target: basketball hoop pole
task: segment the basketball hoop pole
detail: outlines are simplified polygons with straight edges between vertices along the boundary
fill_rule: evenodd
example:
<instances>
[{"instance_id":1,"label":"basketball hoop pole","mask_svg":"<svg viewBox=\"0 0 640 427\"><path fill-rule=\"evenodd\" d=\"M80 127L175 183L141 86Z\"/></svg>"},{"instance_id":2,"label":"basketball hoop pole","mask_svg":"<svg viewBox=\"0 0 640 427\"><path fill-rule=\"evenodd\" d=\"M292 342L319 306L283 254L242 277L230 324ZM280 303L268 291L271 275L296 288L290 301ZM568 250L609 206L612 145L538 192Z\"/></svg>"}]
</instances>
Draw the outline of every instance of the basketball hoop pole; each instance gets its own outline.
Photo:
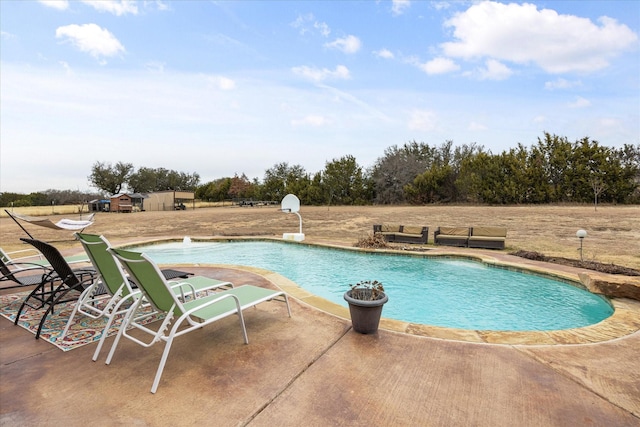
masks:
<instances>
[{"instance_id":1,"label":"basketball hoop pole","mask_svg":"<svg viewBox=\"0 0 640 427\"><path fill-rule=\"evenodd\" d=\"M299 220L299 233L302 234L302 219L300 214L296 211L297 212L293 212L294 213L298 216ZM285 208L280 210L288 214L288 213L292 213L292 211L291 209Z\"/></svg>"},{"instance_id":2,"label":"basketball hoop pole","mask_svg":"<svg viewBox=\"0 0 640 427\"><path fill-rule=\"evenodd\" d=\"M299 217L299 233L302 234L302 220L301 215L297 212L294 213Z\"/></svg>"}]
</instances>

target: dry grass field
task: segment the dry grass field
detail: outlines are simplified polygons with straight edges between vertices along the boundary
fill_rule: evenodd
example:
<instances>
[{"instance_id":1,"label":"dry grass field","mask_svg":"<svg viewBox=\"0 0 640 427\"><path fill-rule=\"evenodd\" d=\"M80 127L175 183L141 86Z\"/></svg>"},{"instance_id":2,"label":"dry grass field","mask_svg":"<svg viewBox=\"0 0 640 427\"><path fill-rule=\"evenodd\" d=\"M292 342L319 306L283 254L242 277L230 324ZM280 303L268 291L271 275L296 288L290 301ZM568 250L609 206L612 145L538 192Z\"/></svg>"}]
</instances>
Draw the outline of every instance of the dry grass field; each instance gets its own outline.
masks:
<instances>
[{"instance_id":1,"label":"dry grass field","mask_svg":"<svg viewBox=\"0 0 640 427\"><path fill-rule=\"evenodd\" d=\"M576 236L577 229L584 229L589 233L584 242L583 259L640 269L640 206L599 206L596 211L593 206L372 206L360 207L344 206L318 207L302 206L300 213L303 219L303 230L309 242L329 242L352 246L361 238L372 232L372 225L378 223L398 223L408 225L425 225L430 227L429 245L433 244L433 231L439 226L502 226L508 229L506 252L525 250L538 252L551 256L579 259L579 240ZM280 236L285 232L298 232L298 216L281 213L277 207L233 207L227 206L190 209L185 211L127 213L97 213L95 224L85 231L104 235L114 243L158 237L181 238L188 235L193 238L219 236ZM5 250L17 250L25 247L18 239L27 235L1 210L0 221L0 246ZM72 232L53 230L23 223L24 227L36 238L52 242L62 249L80 247L72 239ZM48 216L55 222L62 218L79 219L77 206L55 206L53 216L51 207L35 208L14 208L16 213Z\"/></svg>"}]
</instances>

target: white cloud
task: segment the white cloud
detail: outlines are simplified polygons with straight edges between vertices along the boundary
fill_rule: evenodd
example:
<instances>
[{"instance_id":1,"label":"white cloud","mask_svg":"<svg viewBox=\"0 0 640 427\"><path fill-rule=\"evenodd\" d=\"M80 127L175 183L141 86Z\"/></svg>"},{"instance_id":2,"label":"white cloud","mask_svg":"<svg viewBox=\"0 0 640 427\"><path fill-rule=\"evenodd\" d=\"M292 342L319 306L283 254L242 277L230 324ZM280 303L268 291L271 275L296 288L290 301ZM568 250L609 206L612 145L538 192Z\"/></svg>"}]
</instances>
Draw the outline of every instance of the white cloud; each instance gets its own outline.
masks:
<instances>
[{"instance_id":1,"label":"white cloud","mask_svg":"<svg viewBox=\"0 0 640 427\"><path fill-rule=\"evenodd\" d=\"M631 29L611 18L605 17L598 18L598 25L588 19L570 15L562 15L552 10L546 9L538 10L534 4L508 4L486 1L474 5L445 22L445 26L452 28L456 41L443 43L441 47L447 56L469 59L488 57L521 64L534 63L549 73L582 72L590 72L607 67L611 58L638 43L638 36Z\"/></svg>"},{"instance_id":2,"label":"white cloud","mask_svg":"<svg viewBox=\"0 0 640 427\"><path fill-rule=\"evenodd\" d=\"M331 31L329 27L326 23L322 22L314 22L314 28L319 30L321 35L325 37L328 37Z\"/></svg>"},{"instance_id":3,"label":"white cloud","mask_svg":"<svg viewBox=\"0 0 640 427\"><path fill-rule=\"evenodd\" d=\"M69 5L69 1L67 0L39 0L39 2L45 6L59 10L64 10L68 9Z\"/></svg>"},{"instance_id":4,"label":"white cloud","mask_svg":"<svg viewBox=\"0 0 640 427\"><path fill-rule=\"evenodd\" d=\"M59 61L59 64L66 70L66 74L69 76L73 76L74 75L73 71L67 62L63 61Z\"/></svg>"},{"instance_id":5,"label":"white cloud","mask_svg":"<svg viewBox=\"0 0 640 427\"><path fill-rule=\"evenodd\" d=\"M436 115L433 111L421 110L416 110L411 113L409 121L408 126L410 130L429 131L436 130L437 126L437 119Z\"/></svg>"},{"instance_id":6,"label":"white cloud","mask_svg":"<svg viewBox=\"0 0 640 427\"><path fill-rule=\"evenodd\" d=\"M510 77L513 72L508 67L496 60L492 59L488 59L485 63L485 68L479 70L480 75L480 79L485 80L504 80Z\"/></svg>"},{"instance_id":7,"label":"white cloud","mask_svg":"<svg viewBox=\"0 0 640 427\"><path fill-rule=\"evenodd\" d=\"M574 87L578 87L582 86L582 82L579 80L571 81L561 78L559 78L558 80L545 82L545 89L549 90L562 89L569 89Z\"/></svg>"},{"instance_id":8,"label":"white cloud","mask_svg":"<svg viewBox=\"0 0 640 427\"><path fill-rule=\"evenodd\" d=\"M10 40L18 38L15 35L5 31L0 31L0 36L5 40Z\"/></svg>"},{"instance_id":9,"label":"white cloud","mask_svg":"<svg viewBox=\"0 0 640 427\"><path fill-rule=\"evenodd\" d=\"M323 116L317 115L309 115L301 119L291 121L292 126L297 127L305 126L316 127L320 127L325 125L329 123L329 120Z\"/></svg>"},{"instance_id":10,"label":"white cloud","mask_svg":"<svg viewBox=\"0 0 640 427\"><path fill-rule=\"evenodd\" d=\"M384 48L377 51L373 51L373 54L378 57L386 59L392 59L394 58L394 54L390 51L387 49Z\"/></svg>"},{"instance_id":11,"label":"white cloud","mask_svg":"<svg viewBox=\"0 0 640 427\"><path fill-rule=\"evenodd\" d=\"M473 121L469 124L469 125L468 129L471 131L485 131L488 129L486 125Z\"/></svg>"},{"instance_id":12,"label":"white cloud","mask_svg":"<svg viewBox=\"0 0 640 427\"><path fill-rule=\"evenodd\" d=\"M292 72L305 78L316 82L320 82L329 79L350 79L350 73L347 67L339 64L333 71L326 68L321 69L312 67L304 66L296 67L292 68Z\"/></svg>"},{"instance_id":13,"label":"white cloud","mask_svg":"<svg viewBox=\"0 0 640 427\"><path fill-rule=\"evenodd\" d=\"M160 73L164 72L165 67L165 63L163 62L156 61L152 61L145 64L145 68L150 71Z\"/></svg>"},{"instance_id":14,"label":"white cloud","mask_svg":"<svg viewBox=\"0 0 640 427\"><path fill-rule=\"evenodd\" d=\"M80 2L92 7L101 12L107 12L119 16L130 14L137 15L139 11L138 6L138 2L135 0L81 0ZM59 10L65 10L69 9L71 2L68 0L38 0L42 5ZM154 6L158 11L166 11L170 9L170 7L166 2L159 0L152 1L150 0L146 0L142 3L144 8L150 8Z\"/></svg>"},{"instance_id":15,"label":"white cloud","mask_svg":"<svg viewBox=\"0 0 640 427\"><path fill-rule=\"evenodd\" d=\"M166 11L170 10L170 6L166 3L165 2L160 0L156 0L154 3L159 11Z\"/></svg>"},{"instance_id":16,"label":"white cloud","mask_svg":"<svg viewBox=\"0 0 640 427\"><path fill-rule=\"evenodd\" d=\"M437 10L444 10L448 9L451 5L452 4L448 1L432 1L430 6Z\"/></svg>"},{"instance_id":17,"label":"white cloud","mask_svg":"<svg viewBox=\"0 0 640 427\"><path fill-rule=\"evenodd\" d=\"M374 104L358 97L351 93L339 90L337 88L322 84L317 86L324 89L329 93L333 95L332 99L337 104L345 105L350 104L356 106L361 109L361 111L365 112L364 116L359 117L369 117L377 121L377 125L390 122L392 120L384 111Z\"/></svg>"},{"instance_id":18,"label":"white cloud","mask_svg":"<svg viewBox=\"0 0 640 427\"><path fill-rule=\"evenodd\" d=\"M597 124L602 128L610 128L614 129L618 128L622 125L622 121L618 119L610 118L603 118L605 117L598 119Z\"/></svg>"},{"instance_id":19,"label":"white cloud","mask_svg":"<svg viewBox=\"0 0 640 427\"><path fill-rule=\"evenodd\" d=\"M324 44L325 47L339 50L347 54L351 54L356 53L361 48L361 42L357 36L349 35L343 38L339 38L332 42Z\"/></svg>"},{"instance_id":20,"label":"white cloud","mask_svg":"<svg viewBox=\"0 0 640 427\"><path fill-rule=\"evenodd\" d=\"M107 30L102 28L95 24L91 24L77 25L74 24L56 28L56 38L64 39L72 44L81 51L88 53L92 56L97 59L114 56L125 51L124 47L112 33Z\"/></svg>"},{"instance_id":21,"label":"white cloud","mask_svg":"<svg viewBox=\"0 0 640 427\"><path fill-rule=\"evenodd\" d=\"M409 8L411 4L410 0L392 0L392 11L393 15L399 15L403 14L405 10Z\"/></svg>"},{"instance_id":22,"label":"white cloud","mask_svg":"<svg viewBox=\"0 0 640 427\"><path fill-rule=\"evenodd\" d=\"M108 12L118 16L124 15L129 13L136 15L138 12L138 8L136 2L132 0L82 0L82 2L92 7L101 12Z\"/></svg>"},{"instance_id":23,"label":"white cloud","mask_svg":"<svg viewBox=\"0 0 640 427\"><path fill-rule=\"evenodd\" d=\"M418 64L419 68L425 72L430 75L441 74L447 73L459 70L460 68L454 61L448 58L440 57L434 59L423 64Z\"/></svg>"},{"instance_id":24,"label":"white cloud","mask_svg":"<svg viewBox=\"0 0 640 427\"><path fill-rule=\"evenodd\" d=\"M570 109L571 108L583 108L590 107L592 103L588 100L582 97L578 96L574 102L569 104Z\"/></svg>"},{"instance_id":25,"label":"white cloud","mask_svg":"<svg viewBox=\"0 0 640 427\"><path fill-rule=\"evenodd\" d=\"M217 88L221 90L233 90L236 86L235 81L229 78L222 76L210 76L207 80L211 83Z\"/></svg>"},{"instance_id":26,"label":"white cloud","mask_svg":"<svg viewBox=\"0 0 640 427\"><path fill-rule=\"evenodd\" d=\"M314 15L310 13L302 15L298 15L295 21L290 24L292 27L297 29L302 36L308 33L312 34L317 30L323 37L328 37L331 31L330 27L324 22L316 21Z\"/></svg>"},{"instance_id":27,"label":"white cloud","mask_svg":"<svg viewBox=\"0 0 640 427\"><path fill-rule=\"evenodd\" d=\"M314 18L313 14L308 14L304 15L298 15L295 21L293 21L290 25L294 28L298 29L301 35L303 35L307 32L309 31L308 25L311 20L312 22Z\"/></svg>"}]
</instances>

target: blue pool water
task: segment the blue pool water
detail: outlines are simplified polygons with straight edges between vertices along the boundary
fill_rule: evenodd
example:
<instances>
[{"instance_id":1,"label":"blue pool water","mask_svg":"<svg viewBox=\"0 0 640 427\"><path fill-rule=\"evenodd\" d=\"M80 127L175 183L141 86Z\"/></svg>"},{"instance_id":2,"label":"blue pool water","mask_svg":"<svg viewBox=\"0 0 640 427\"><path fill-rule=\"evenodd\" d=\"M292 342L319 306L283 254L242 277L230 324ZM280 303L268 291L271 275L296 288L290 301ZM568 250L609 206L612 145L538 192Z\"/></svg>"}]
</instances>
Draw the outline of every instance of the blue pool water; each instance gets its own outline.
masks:
<instances>
[{"instance_id":1,"label":"blue pool water","mask_svg":"<svg viewBox=\"0 0 640 427\"><path fill-rule=\"evenodd\" d=\"M603 298L565 283L543 277L493 267L477 262L460 259L418 257L323 248L299 244L259 241L168 243L132 248L146 254L157 263L198 263L243 265L267 269L283 275L314 294L339 304L346 306L343 296L351 284L364 280L377 280L383 283L389 299L383 310L383 317L423 324L466 329L523 331L528 330L554 330L574 328L597 323L613 314L612 306Z\"/></svg>"}]
</instances>

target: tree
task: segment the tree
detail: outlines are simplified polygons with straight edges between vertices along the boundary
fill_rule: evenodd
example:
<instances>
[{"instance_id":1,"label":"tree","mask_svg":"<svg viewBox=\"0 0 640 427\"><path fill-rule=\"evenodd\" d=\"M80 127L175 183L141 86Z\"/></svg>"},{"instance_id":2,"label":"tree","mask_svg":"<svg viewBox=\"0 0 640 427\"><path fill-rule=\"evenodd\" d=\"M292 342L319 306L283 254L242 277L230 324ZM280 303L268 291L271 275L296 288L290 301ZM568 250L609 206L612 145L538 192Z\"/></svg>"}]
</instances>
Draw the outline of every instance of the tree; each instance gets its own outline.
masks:
<instances>
[{"instance_id":1,"label":"tree","mask_svg":"<svg viewBox=\"0 0 640 427\"><path fill-rule=\"evenodd\" d=\"M164 168L155 168L140 167L137 172L131 173L127 181L127 187L131 192L138 193L145 193L157 191L175 190L194 191L198 188L200 178L197 173L189 174L172 170L168 170Z\"/></svg>"},{"instance_id":2,"label":"tree","mask_svg":"<svg viewBox=\"0 0 640 427\"><path fill-rule=\"evenodd\" d=\"M168 170L164 168L157 168L152 171L155 175L155 185L150 191L180 190L187 191L195 191L198 185L200 177L196 172L191 175L173 170Z\"/></svg>"},{"instance_id":3,"label":"tree","mask_svg":"<svg viewBox=\"0 0 640 427\"><path fill-rule=\"evenodd\" d=\"M306 189L301 200L302 204L313 205L321 205L325 202L324 191L322 181L322 173L317 171L309 181L309 184Z\"/></svg>"},{"instance_id":4,"label":"tree","mask_svg":"<svg viewBox=\"0 0 640 427\"><path fill-rule=\"evenodd\" d=\"M424 203L445 202L468 201L470 184L472 180L472 176L464 176L464 164L477 155L483 152L483 147L474 143L453 148L453 142L449 140L444 142L441 146L434 149L431 164L423 173L419 174L412 183L404 187L407 200L413 203Z\"/></svg>"},{"instance_id":5,"label":"tree","mask_svg":"<svg viewBox=\"0 0 640 427\"><path fill-rule=\"evenodd\" d=\"M128 180L127 185L130 191L137 193L146 193L151 192L157 189L158 185L158 178L156 170L151 168L140 167L137 172L131 174Z\"/></svg>"},{"instance_id":6,"label":"tree","mask_svg":"<svg viewBox=\"0 0 640 427\"><path fill-rule=\"evenodd\" d=\"M255 189L253 184L249 180L245 174L239 177L236 173L233 178L231 178L229 187L228 192L228 196L233 199L249 199L253 198Z\"/></svg>"},{"instance_id":7,"label":"tree","mask_svg":"<svg viewBox=\"0 0 640 427\"><path fill-rule=\"evenodd\" d=\"M386 149L383 157L377 159L376 163L373 167L371 174L375 190L375 202L385 204L401 203L405 201L405 196L404 189L407 185L412 183L417 176L421 174L431 166L436 152L436 148L424 143L413 142L406 143L400 148L396 145Z\"/></svg>"},{"instance_id":8,"label":"tree","mask_svg":"<svg viewBox=\"0 0 640 427\"><path fill-rule=\"evenodd\" d=\"M110 163L96 162L92 167L91 175L88 178L90 183L95 187L112 195L120 193L123 187L128 181L133 170L133 164L127 163L119 162L112 166Z\"/></svg>"},{"instance_id":9,"label":"tree","mask_svg":"<svg viewBox=\"0 0 640 427\"><path fill-rule=\"evenodd\" d=\"M604 184L600 178L594 175L590 177L590 183L593 190L594 198L594 210L597 210L598 198L606 188L606 184Z\"/></svg>"},{"instance_id":10,"label":"tree","mask_svg":"<svg viewBox=\"0 0 640 427\"><path fill-rule=\"evenodd\" d=\"M324 178L322 183L328 204L349 205L362 205L371 202L373 191L373 186L363 173L362 169L357 163L355 157L348 155L326 163L322 177Z\"/></svg>"},{"instance_id":11,"label":"tree","mask_svg":"<svg viewBox=\"0 0 640 427\"><path fill-rule=\"evenodd\" d=\"M433 164L430 169L419 175L414 179L413 183L405 186L405 194L408 201L413 204L418 204L435 203L440 201L447 196L443 191L447 180L452 175L452 169L450 165L441 166L443 165Z\"/></svg>"},{"instance_id":12,"label":"tree","mask_svg":"<svg viewBox=\"0 0 640 427\"><path fill-rule=\"evenodd\" d=\"M607 194L611 197L612 201L620 203L640 203L640 144L634 146L630 144L625 144L622 148L610 150L611 163L617 165L614 174L617 179L608 181Z\"/></svg>"},{"instance_id":13,"label":"tree","mask_svg":"<svg viewBox=\"0 0 640 427\"><path fill-rule=\"evenodd\" d=\"M197 188L200 178L198 174L194 172L193 174L188 174L184 172L180 172L173 170L167 171L163 169L166 173L166 184L164 189L172 190L193 191ZM159 188L155 191L162 191L162 188Z\"/></svg>"},{"instance_id":14,"label":"tree","mask_svg":"<svg viewBox=\"0 0 640 427\"><path fill-rule=\"evenodd\" d=\"M544 140L538 139L538 146L544 157L543 167L545 168L545 174L551 187L551 201L556 202L571 201L571 193L567 185L567 170L571 167L572 151L572 144L568 141L566 137L561 137L544 132Z\"/></svg>"},{"instance_id":15,"label":"tree","mask_svg":"<svg viewBox=\"0 0 640 427\"><path fill-rule=\"evenodd\" d=\"M262 187L263 198L266 200L280 201L287 193L302 193L304 188L308 183L308 179L305 170L302 166L298 165L289 166L288 162L281 162L266 170Z\"/></svg>"},{"instance_id":16,"label":"tree","mask_svg":"<svg viewBox=\"0 0 640 427\"><path fill-rule=\"evenodd\" d=\"M459 185L464 187L469 201L480 203L498 204L503 203L501 189L503 178L501 163L498 156L494 156L489 152L484 152L463 160L461 168L460 177L458 181Z\"/></svg>"},{"instance_id":17,"label":"tree","mask_svg":"<svg viewBox=\"0 0 640 427\"><path fill-rule=\"evenodd\" d=\"M229 199L229 191L231 187L231 183L232 179L228 177L224 178L220 178L214 181L212 181L197 188L195 192L195 196L199 199L212 202L223 201Z\"/></svg>"},{"instance_id":18,"label":"tree","mask_svg":"<svg viewBox=\"0 0 640 427\"><path fill-rule=\"evenodd\" d=\"M527 159L525 177L527 187L525 201L527 203L547 203L551 201L551 194L549 182L546 174L545 167L546 162L544 154L538 146L533 146L528 154Z\"/></svg>"}]
</instances>

